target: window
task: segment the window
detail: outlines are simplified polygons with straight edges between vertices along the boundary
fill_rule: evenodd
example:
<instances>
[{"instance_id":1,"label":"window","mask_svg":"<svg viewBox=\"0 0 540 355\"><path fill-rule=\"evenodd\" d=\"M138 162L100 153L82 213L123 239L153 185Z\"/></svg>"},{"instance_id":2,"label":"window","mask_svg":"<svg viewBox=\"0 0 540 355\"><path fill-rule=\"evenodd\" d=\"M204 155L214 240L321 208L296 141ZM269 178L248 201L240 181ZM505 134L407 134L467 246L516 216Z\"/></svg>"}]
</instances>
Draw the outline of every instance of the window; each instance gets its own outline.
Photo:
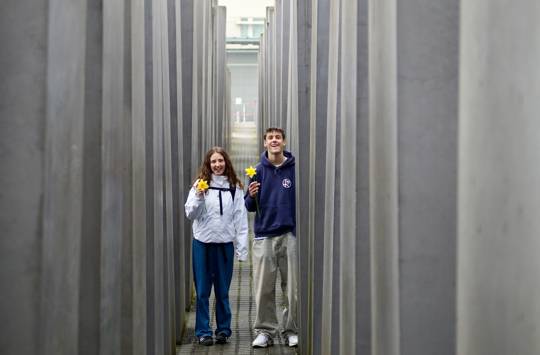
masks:
<instances>
[{"instance_id":1,"label":"window","mask_svg":"<svg viewBox=\"0 0 540 355\"><path fill-rule=\"evenodd\" d=\"M241 29L240 34L241 38L248 38L248 27L250 26L243 24L245 25L240 25L240 31Z\"/></svg>"},{"instance_id":2,"label":"window","mask_svg":"<svg viewBox=\"0 0 540 355\"><path fill-rule=\"evenodd\" d=\"M253 27L253 37L257 38L261 37L260 36L264 31L264 25L262 24L254 24Z\"/></svg>"},{"instance_id":3,"label":"window","mask_svg":"<svg viewBox=\"0 0 540 355\"><path fill-rule=\"evenodd\" d=\"M266 20L265 18L257 17L253 18L241 17L237 23L240 28L240 38L259 38L264 31Z\"/></svg>"}]
</instances>

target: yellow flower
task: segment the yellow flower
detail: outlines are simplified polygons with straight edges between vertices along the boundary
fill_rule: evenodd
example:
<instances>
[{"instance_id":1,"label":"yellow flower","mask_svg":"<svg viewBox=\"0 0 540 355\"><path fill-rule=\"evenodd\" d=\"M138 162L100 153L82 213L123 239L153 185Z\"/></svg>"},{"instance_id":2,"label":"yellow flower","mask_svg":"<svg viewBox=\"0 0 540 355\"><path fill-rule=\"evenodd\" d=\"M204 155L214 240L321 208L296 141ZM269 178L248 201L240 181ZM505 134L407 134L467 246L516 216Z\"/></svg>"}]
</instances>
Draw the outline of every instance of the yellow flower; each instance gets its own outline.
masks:
<instances>
[{"instance_id":1,"label":"yellow flower","mask_svg":"<svg viewBox=\"0 0 540 355\"><path fill-rule=\"evenodd\" d=\"M197 184L197 190L201 192L203 192L209 188L209 186L207 182L205 180L201 179L200 179Z\"/></svg>"},{"instance_id":2,"label":"yellow flower","mask_svg":"<svg viewBox=\"0 0 540 355\"><path fill-rule=\"evenodd\" d=\"M246 175L250 178L254 178L252 177L256 175L256 169L251 166L245 169Z\"/></svg>"}]
</instances>

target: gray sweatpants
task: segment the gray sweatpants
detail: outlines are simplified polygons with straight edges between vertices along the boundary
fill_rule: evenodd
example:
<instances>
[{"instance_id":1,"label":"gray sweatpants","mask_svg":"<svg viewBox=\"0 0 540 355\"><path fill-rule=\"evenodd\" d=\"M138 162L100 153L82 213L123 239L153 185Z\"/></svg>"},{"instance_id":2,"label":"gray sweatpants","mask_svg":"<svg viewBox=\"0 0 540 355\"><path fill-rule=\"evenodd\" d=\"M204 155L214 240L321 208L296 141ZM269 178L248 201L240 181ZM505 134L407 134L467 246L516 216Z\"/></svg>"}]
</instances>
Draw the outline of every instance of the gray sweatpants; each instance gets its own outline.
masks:
<instances>
[{"instance_id":1,"label":"gray sweatpants","mask_svg":"<svg viewBox=\"0 0 540 355\"><path fill-rule=\"evenodd\" d=\"M297 257L296 238L291 232L283 235L260 240L254 240L252 249L253 269L254 287L256 306L256 317L254 327L256 334L263 332L273 337L277 335L279 328L276 312L276 279L278 270L282 280L281 285L284 297L284 307L282 323L282 330L285 335L297 334Z\"/></svg>"}]
</instances>

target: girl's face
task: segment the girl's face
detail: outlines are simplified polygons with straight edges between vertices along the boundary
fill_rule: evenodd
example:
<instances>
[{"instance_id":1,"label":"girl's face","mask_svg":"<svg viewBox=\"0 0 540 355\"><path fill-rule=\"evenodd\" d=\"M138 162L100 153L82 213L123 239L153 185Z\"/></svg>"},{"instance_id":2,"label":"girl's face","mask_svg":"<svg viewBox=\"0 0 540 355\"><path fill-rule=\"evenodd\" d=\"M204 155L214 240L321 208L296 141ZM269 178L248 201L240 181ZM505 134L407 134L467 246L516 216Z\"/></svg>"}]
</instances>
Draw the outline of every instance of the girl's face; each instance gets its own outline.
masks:
<instances>
[{"instance_id":1,"label":"girl's face","mask_svg":"<svg viewBox=\"0 0 540 355\"><path fill-rule=\"evenodd\" d=\"M220 153L213 153L210 158L210 167L213 174L218 175L223 175L225 171L226 165L224 158Z\"/></svg>"}]
</instances>

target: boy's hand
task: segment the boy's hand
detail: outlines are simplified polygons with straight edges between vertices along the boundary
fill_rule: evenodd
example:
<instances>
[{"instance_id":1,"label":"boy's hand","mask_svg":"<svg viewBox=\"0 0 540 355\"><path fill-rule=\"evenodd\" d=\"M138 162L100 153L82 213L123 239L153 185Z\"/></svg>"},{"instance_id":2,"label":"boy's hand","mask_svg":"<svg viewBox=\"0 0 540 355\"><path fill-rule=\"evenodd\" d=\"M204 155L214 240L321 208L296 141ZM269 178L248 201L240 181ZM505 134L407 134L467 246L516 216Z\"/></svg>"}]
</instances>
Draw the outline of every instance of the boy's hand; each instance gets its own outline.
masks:
<instances>
[{"instance_id":1,"label":"boy's hand","mask_svg":"<svg viewBox=\"0 0 540 355\"><path fill-rule=\"evenodd\" d=\"M248 190L250 197L255 198L255 196L257 193L259 189L260 183L256 181L254 181L249 184Z\"/></svg>"}]
</instances>

